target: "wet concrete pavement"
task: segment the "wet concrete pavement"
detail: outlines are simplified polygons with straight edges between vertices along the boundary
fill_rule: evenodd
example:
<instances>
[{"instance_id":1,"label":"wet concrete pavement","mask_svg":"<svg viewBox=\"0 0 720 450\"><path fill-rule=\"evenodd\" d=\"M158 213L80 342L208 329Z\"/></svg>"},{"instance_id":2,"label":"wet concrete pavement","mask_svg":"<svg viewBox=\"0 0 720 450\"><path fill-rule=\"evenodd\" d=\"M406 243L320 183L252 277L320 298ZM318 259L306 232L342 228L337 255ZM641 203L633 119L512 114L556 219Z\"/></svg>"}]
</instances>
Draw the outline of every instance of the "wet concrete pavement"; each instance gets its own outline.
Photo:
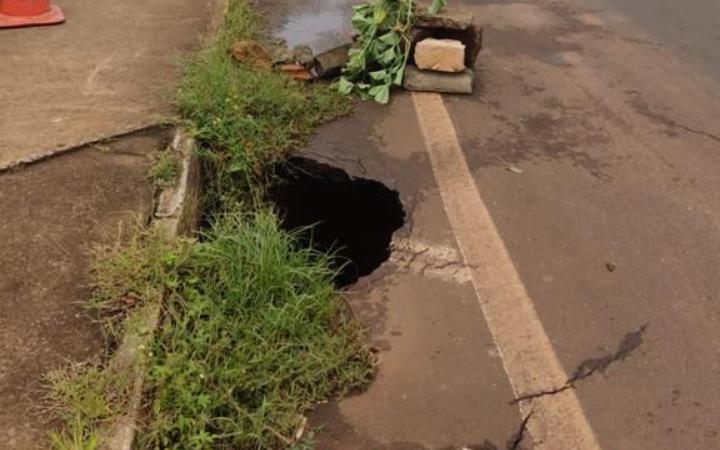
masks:
<instances>
[{"instance_id":1,"label":"wet concrete pavement","mask_svg":"<svg viewBox=\"0 0 720 450\"><path fill-rule=\"evenodd\" d=\"M445 101L476 184L539 315L542 325L568 378L578 376L574 389L602 449L715 449L720 447L720 351L720 277L717 271L720 260L720 144L718 83L713 58L704 59L717 18L714 7L698 2L655 9L609 2L567 0L560 2L463 2L486 26L486 47L479 58L477 89L472 97L445 97ZM310 146L310 152L365 177L376 178L399 190L411 213L411 222L396 237L394 257L383 269L360 284L351 299L372 329L381 354L378 380L367 392L321 409L314 421L328 425L320 437L320 448L436 449L441 448L504 448L522 423L502 363L486 330L481 312L458 263L456 243L446 220L408 96L400 93L389 108L363 104L355 117L326 126ZM294 15L304 2L277 2L277 11ZM665 24L686 23L685 33ZM275 23L278 29L293 21L280 18ZM531 449L532 435L522 441Z\"/></svg>"},{"instance_id":2,"label":"wet concrete pavement","mask_svg":"<svg viewBox=\"0 0 720 450\"><path fill-rule=\"evenodd\" d=\"M0 448L11 450L48 449L49 416L43 405L47 390L43 381L48 371L64 366L69 361L82 361L97 355L105 346L99 325L90 319L81 305L90 295L91 246L112 235L121 222L134 220L135 215L148 217L153 205L153 189L147 175L150 162L148 154L167 145L167 129L152 125L172 117L171 95L178 80L177 65L181 57L197 45L217 14L211 14L220 2L203 1L160 1L60 0L68 21L57 27L0 30L0 245L0 376ZM53 158L34 164L17 164L55 154ZM145 129L119 138L108 138L138 128ZM78 146L91 141L94 145Z\"/></svg>"},{"instance_id":3,"label":"wet concrete pavement","mask_svg":"<svg viewBox=\"0 0 720 450\"><path fill-rule=\"evenodd\" d=\"M178 79L178 65L182 57L195 47L209 24L218 3L211 0L189 1L155 0L151 2L132 0L119 2L111 0L66 0L59 2L68 20L65 24L53 27L1 30L0 36L0 169L21 160L31 160L56 151L166 121L172 116L171 94Z\"/></svg>"},{"instance_id":4,"label":"wet concrete pavement","mask_svg":"<svg viewBox=\"0 0 720 450\"><path fill-rule=\"evenodd\" d=\"M122 222L129 226L137 218L145 222L153 209L153 189L147 177L150 152L167 144L167 130L157 129L140 133L100 146L92 146L2 175L0 179L0 240L3 250L0 256L0 405L0 447L10 450L47 450L51 418L46 409L47 387L44 380L49 371L63 367L69 362L83 362L99 356L105 345L100 324L92 320L82 304L90 297L91 250L94 245L118 234Z\"/></svg>"}]
</instances>

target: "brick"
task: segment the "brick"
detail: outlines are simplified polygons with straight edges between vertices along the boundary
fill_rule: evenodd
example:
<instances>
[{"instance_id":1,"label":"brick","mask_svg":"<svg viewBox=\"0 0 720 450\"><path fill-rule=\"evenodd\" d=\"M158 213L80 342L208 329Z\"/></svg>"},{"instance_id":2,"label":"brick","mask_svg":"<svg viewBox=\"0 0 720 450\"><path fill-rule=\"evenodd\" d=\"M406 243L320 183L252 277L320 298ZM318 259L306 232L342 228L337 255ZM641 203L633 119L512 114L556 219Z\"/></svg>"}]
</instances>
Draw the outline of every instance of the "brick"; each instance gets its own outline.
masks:
<instances>
[{"instance_id":1,"label":"brick","mask_svg":"<svg viewBox=\"0 0 720 450\"><path fill-rule=\"evenodd\" d=\"M437 92L443 93L466 94L471 94L473 90L474 71L467 69L459 73L449 73L426 71L422 71L413 66L407 66L405 70L405 75L403 87L407 90L412 91Z\"/></svg>"},{"instance_id":2,"label":"brick","mask_svg":"<svg viewBox=\"0 0 720 450\"><path fill-rule=\"evenodd\" d=\"M465 45L456 40L428 38L421 41L416 45L414 57L417 68L423 70L431 70L443 72L462 72L465 68L464 62L465 56Z\"/></svg>"}]
</instances>

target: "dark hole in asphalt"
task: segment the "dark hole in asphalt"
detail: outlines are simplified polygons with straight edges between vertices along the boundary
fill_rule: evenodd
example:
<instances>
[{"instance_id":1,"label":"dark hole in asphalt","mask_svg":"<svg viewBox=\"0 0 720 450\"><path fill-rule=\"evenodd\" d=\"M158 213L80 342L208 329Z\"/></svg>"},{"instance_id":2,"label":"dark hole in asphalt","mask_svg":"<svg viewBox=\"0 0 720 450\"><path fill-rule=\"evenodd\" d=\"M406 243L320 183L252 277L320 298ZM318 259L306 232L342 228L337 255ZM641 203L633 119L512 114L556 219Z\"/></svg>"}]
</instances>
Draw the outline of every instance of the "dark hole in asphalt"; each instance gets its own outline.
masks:
<instances>
[{"instance_id":1,"label":"dark hole in asphalt","mask_svg":"<svg viewBox=\"0 0 720 450\"><path fill-rule=\"evenodd\" d=\"M339 272L334 281L337 287L344 287L354 283L361 277L370 274L389 258L391 238L394 232L404 225L405 215L398 193L373 180L350 177L345 171L307 158L293 157L275 171L278 179L270 191L270 199L276 206L286 230L294 230L311 227L301 233L301 244L335 255L332 261L333 268Z\"/></svg>"}]
</instances>

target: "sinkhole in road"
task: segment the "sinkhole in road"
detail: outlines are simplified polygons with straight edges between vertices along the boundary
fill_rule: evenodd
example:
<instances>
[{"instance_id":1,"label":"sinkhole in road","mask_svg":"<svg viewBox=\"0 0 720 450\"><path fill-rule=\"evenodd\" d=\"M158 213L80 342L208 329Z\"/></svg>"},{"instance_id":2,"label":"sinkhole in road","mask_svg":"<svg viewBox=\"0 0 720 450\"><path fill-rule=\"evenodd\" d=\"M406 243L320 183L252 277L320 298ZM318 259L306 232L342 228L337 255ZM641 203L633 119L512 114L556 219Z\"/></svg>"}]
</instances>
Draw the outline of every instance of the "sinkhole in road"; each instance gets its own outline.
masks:
<instances>
[{"instance_id":1,"label":"sinkhole in road","mask_svg":"<svg viewBox=\"0 0 720 450\"><path fill-rule=\"evenodd\" d=\"M360 277L370 274L389 258L392 234L404 225L405 213L398 193L373 180L351 177L341 169L306 158L293 157L276 169L277 180L269 192L270 200L275 204L286 230L304 230L300 232L301 244L310 246L320 251L333 254L332 266L338 273L335 280L336 287L344 287L355 283Z\"/></svg>"}]
</instances>

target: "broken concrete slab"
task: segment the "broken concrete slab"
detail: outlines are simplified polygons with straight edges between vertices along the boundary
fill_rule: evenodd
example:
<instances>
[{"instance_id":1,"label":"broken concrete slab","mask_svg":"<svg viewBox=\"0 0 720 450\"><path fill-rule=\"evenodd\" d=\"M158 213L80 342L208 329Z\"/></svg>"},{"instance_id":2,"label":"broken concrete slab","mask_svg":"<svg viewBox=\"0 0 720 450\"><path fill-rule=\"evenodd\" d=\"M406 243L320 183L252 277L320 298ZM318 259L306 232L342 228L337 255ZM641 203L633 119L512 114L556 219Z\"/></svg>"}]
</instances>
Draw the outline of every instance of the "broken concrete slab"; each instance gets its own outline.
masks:
<instances>
[{"instance_id":1,"label":"broken concrete slab","mask_svg":"<svg viewBox=\"0 0 720 450\"><path fill-rule=\"evenodd\" d=\"M459 41L447 39L443 39L427 38L417 43L415 50L415 63L417 68L423 70L429 70L454 73L462 72L465 68L464 60L466 46Z\"/></svg>"},{"instance_id":2,"label":"broken concrete slab","mask_svg":"<svg viewBox=\"0 0 720 450\"><path fill-rule=\"evenodd\" d=\"M317 55L315 58L315 68L319 78L332 78L340 75L343 67L347 64L349 58L348 53L353 43L347 43Z\"/></svg>"},{"instance_id":3,"label":"broken concrete slab","mask_svg":"<svg viewBox=\"0 0 720 450\"><path fill-rule=\"evenodd\" d=\"M433 92L459 94L471 94L473 90L474 71L467 69L459 73L449 73L426 71L422 71L413 66L407 66L405 70L405 75L403 87L409 91Z\"/></svg>"}]
</instances>

